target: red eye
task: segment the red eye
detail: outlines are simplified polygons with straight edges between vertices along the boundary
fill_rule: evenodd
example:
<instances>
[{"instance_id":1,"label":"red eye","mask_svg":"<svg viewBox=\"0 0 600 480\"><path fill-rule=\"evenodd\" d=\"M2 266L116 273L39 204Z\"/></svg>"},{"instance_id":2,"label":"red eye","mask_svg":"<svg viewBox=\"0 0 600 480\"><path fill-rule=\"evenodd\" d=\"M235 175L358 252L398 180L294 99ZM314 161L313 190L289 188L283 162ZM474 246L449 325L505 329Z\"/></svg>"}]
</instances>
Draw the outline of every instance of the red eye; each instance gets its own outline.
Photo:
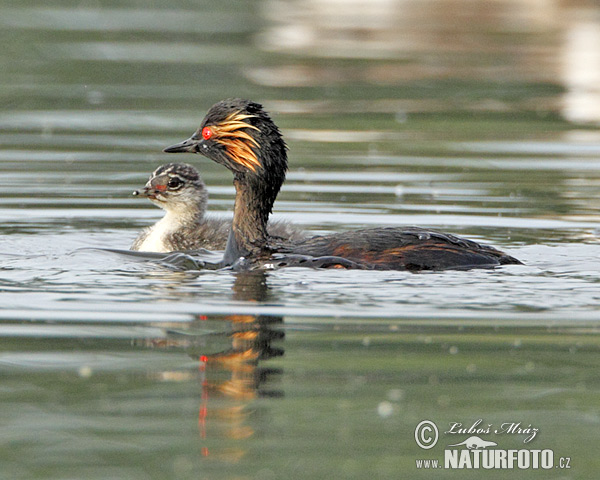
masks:
<instances>
[{"instance_id":1,"label":"red eye","mask_svg":"<svg viewBox=\"0 0 600 480\"><path fill-rule=\"evenodd\" d=\"M202 138L203 136L204 140L208 140L212 137L213 133L212 129L209 127L204 127L202 130Z\"/></svg>"}]
</instances>

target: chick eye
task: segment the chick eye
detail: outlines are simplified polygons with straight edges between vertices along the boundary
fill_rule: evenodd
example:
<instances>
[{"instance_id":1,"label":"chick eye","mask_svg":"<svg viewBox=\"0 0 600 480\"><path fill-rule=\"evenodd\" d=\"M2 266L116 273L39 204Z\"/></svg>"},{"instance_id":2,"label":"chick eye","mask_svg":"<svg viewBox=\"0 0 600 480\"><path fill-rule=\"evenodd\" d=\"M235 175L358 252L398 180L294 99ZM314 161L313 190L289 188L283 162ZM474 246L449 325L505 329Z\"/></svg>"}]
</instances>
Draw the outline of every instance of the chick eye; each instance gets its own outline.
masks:
<instances>
[{"instance_id":1,"label":"chick eye","mask_svg":"<svg viewBox=\"0 0 600 480\"><path fill-rule=\"evenodd\" d=\"M169 180L168 185L168 187L171 189L176 189L182 186L183 183L181 179L177 177L173 177Z\"/></svg>"},{"instance_id":2,"label":"chick eye","mask_svg":"<svg viewBox=\"0 0 600 480\"><path fill-rule=\"evenodd\" d=\"M202 130L202 136L204 140L209 140L213 135L213 130L209 127L204 127Z\"/></svg>"}]
</instances>

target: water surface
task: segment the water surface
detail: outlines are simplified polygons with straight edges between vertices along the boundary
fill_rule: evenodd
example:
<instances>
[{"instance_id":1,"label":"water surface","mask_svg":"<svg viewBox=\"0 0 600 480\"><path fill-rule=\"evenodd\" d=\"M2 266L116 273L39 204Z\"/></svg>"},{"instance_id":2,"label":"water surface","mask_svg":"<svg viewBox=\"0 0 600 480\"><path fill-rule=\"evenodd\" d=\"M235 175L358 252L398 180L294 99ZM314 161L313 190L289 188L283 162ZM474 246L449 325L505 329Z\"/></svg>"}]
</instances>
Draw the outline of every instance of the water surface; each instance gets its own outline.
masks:
<instances>
[{"instance_id":1,"label":"water surface","mask_svg":"<svg viewBox=\"0 0 600 480\"><path fill-rule=\"evenodd\" d=\"M444 435L432 450L419 449L414 438L415 425L427 418L444 430L453 422L520 422L540 428L536 440L524 447L523 436L482 436L504 448L546 448L571 459L571 470L515 471L519 478L593 478L598 469L600 268L600 111L597 88L600 11L577 3L538 6L527 2L426 2L278 2L150 2L47 3L6 1L0 10L4 50L0 59L0 372L1 479L116 478L431 478L431 473L416 469L416 459L442 459L444 447L467 437ZM418 225L443 230L497 246L525 263L489 270L414 273L285 269L254 274L199 270L171 262L107 252L102 248L127 249L139 231L162 216L156 207L131 195L158 165L173 160L194 163L209 187L211 215L230 218L234 192L229 171L199 156L162 154L162 148L191 135L212 103L234 95L262 102L282 129L290 149L290 171L273 213L317 234L370 226ZM434 476L464 478L464 472L439 469ZM494 479L506 472L486 471Z\"/></svg>"}]
</instances>

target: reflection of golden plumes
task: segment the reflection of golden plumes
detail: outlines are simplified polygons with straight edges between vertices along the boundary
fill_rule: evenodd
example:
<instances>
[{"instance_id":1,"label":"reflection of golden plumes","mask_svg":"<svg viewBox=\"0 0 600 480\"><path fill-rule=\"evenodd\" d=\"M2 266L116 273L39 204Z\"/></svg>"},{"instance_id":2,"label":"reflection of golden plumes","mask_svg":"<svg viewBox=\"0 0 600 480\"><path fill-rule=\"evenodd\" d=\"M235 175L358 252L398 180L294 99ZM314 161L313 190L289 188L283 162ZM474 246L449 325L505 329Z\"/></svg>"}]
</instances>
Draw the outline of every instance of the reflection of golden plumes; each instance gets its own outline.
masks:
<instances>
[{"instance_id":1,"label":"reflection of golden plumes","mask_svg":"<svg viewBox=\"0 0 600 480\"><path fill-rule=\"evenodd\" d=\"M259 394L258 386L266 378L257 367L258 361L264 354L264 349L269 343L268 339L272 338L264 328L258 325L256 317L254 319L255 325L249 325L247 316L239 316L245 320L240 326L244 329L232 332L228 335L231 340L231 350L210 355L200 355L200 370L205 375L202 385L202 404L199 417L199 426L202 438L207 438L206 427L218 428L222 437L235 441L246 441L254 435L255 431L248 422L251 412L248 408L248 402L257 398ZM224 451L219 449L218 458L213 455L212 449L205 448L206 456L232 462L238 461L244 454L243 450ZM227 397L228 402L215 404L209 409L209 398ZM218 380L224 373L228 378ZM235 451L235 455L230 454Z\"/></svg>"},{"instance_id":2,"label":"reflection of golden plumes","mask_svg":"<svg viewBox=\"0 0 600 480\"><path fill-rule=\"evenodd\" d=\"M212 417L233 422L242 422L246 420L249 415L249 413L245 405L238 405L223 409L218 409L212 412Z\"/></svg>"},{"instance_id":3,"label":"reflection of golden plumes","mask_svg":"<svg viewBox=\"0 0 600 480\"><path fill-rule=\"evenodd\" d=\"M236 333L232 335L232 346L236 351L245 350L244 354L241 359L241 361L254 361L258 359L259 353L254 347L253 343L256 343L259 337L259 332L253 331L242 332ZM253 356L248 350L251 350L254 354Z\"/></svg>"},{"instance_id":4,"label":"reflection of golden plumes","mask_svg":"<svg viewBox=\"0 0 600 480\"><path fill-rule=\"evenodd\" d=\"M232 352L212 355L207 357L207 363L217 363L223 365L231 365L230 369L233 370L240 368L244 363L253 362L257 360L259 356L259 352L249 347L247 350L241 351L236 350ZM253 366L249 365L247 365L251 369L255 368Z\"/></svg>"},{"instance_id":5,"label":"reflection of golden plumes","mask_svg":"<svg viewBox=\"0 0 600 480\"><path fill-rule=\"evenodd\" d=\"M198 454L208 459L237 464L248 452L250 448L240 448L248 444L255 432L252 423L251 401L262 395L281 397L283 393L277 390L261 390L270 377L281 372L280 368L260 368L258 363L273 357L283 355L283 349L272 347L271 342L284 339L284 331L274 328L283 323L283 318L279 317L236 314L228 316L217 316L196 315L191 322L161 322L160 327L164 328L163 334L144 339L136 339L134 343L151 349L185 350L191 358L198 360L196 371L166 367L164 371L149 374L154 378L166 382L181 382L195 379L199 381L201 390L198 408L197 424L199 440ZM264 272L250 272L246 274L238 274L233 289L235 299L247 302L265 301L267 285ZM231 117L230 131L245 134L236 129L249 127L241 117ZM222 444L226 440L230 445Z\"/></svg>"},{"instance_id":6,"label":"reflection of golden plumes","mask_svg":"<svg viewBox=\"0 0 600 480\"><path fill-rule=\"evenodd\" d=\"M233 378L218 385L218 391L229 397L241 400L248 400L256 398L256 393L254 380L237 378Z\"/></svg>"},{"instance_id":7,"label":"reflection of golden plumes","mask_svg":"<svg viewBox=\"0 0 600 480\"><path fill-rule=\"evenodd\" d=\"M254 315L229 315L227 318L228 321L230 321L235 324L238 323L256 323L257 319L258 318Z\"/></svg>"},{"instance_id":8,"label":"reflection of golden plumes","mask_svg":"<svg viewBox=\"0 0 600 480\"><path fill-rule=\"evenodd\" d=\"M254 429L246 424L250 413L247 409L246 402L257 397L255 377L255 367L242 361L230 364L218 362L205 362L205 366L214 363L232 372L229 379L216 384L210 384L206 379L203 383L203 404L200 409L199 420L199 425L202 438L206 438L206 426L212 421L221 426L223 436L233 440L243 440L254 436ZM208 398L214 393L242 403L222 408L215 408L208 410ZM231 461L236 461L244 455L244 450L235 450L239 454L231 458L222 451L218 456Z\"/></svg>"},{"instance_id":9,"label":"reflection of golden plumes","mask_svg":"<svg viewBox=\"0 0 600 480\"><path fill-rule=\"evenodd\" d=\"M237 426L231 429L229 434L230 438L237 439L245 439L250 437L254 434L254 430L251 427L242 425L241 426Z\"/></svg>"},{"instance_id":10,"label":"reflection of golden plumes","mask_svg":"<svg viewBox=\"0 0 600 480\"><path fill-rule=\"evenodd\" d=\"M231 335L235 339L233 340L244 341L249 342L256 341L259 335L259 331L240 331L242 332L237 332Z\"/></svg>"}]
</instances>

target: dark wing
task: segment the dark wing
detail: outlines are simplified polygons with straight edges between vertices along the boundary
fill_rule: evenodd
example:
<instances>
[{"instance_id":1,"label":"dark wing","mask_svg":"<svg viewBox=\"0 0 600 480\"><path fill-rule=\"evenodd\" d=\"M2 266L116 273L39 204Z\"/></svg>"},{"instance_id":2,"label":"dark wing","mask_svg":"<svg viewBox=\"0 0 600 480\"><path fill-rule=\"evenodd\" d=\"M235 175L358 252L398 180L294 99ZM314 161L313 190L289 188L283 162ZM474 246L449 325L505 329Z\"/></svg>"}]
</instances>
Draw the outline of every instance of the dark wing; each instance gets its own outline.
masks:
<instances>
[{"instance_id":1,"label":"dark wing","mask_svg":"<svg viewBox=\"0 0 600 480\"><path fill-rule=\"evenodd\" d=\"M385 270L433 270L497 266L501 264L522 263L494 248L452 235L414 227L407 228L375 228L314 237L295 244L278 246L277 251L283 253L293 253L318 257L325 256L335 256L345 258L369 268Z\"/></svg>"}]
</instances>

